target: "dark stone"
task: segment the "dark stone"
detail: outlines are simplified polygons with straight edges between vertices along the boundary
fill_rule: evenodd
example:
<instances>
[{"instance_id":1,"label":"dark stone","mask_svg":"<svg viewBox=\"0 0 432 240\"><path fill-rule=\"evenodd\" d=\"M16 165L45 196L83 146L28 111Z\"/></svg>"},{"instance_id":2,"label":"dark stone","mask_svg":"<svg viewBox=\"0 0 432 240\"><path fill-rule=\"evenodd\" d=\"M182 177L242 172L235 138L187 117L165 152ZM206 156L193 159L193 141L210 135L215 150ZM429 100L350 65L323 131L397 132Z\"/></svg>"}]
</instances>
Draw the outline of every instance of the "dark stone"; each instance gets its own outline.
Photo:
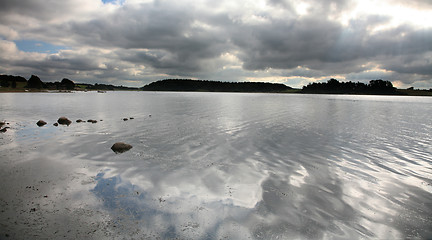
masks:
<instances>
[{"instance_id":1,"label":"dark stone","mask_svg":"<svg viewBox=\"0 0 432 240\"><path fill-rule=\"evenodd\" d=\"M114 144L111 148L115 153L122 153L127 151L131 149L133 147L130 145L122 142L118 142Z\"/></svg>"},{"instance_id":2,"label":"dark stone","mask_svg":"<svg viewBox=\"0 0 432 240\"><path fill-rule=\"evenodd\" d=\"M90 119L86 121L92 123L97 123L97 120L94 120Z\"/></svg>"},{"instance_id":3,"label":"dark stone","mask_svg":"<svg viewBox=\"0 0 432 240\"><path fill-rule=\"evenodd\" d=\"M132 120L135 118L133 117L128 118Z\"/></svg>"},{"instance_id":4,"label":"dark stone","mask_svg":"<svg viewBox=\"0 0 432 240\"><path fill-rule=\"evenodd\" d=\"M78 123L80 123L84 121L80 119L79 119L75 121Z\"/></svg>"},{"instance_id":5,"label":"dark stone","mask_svg":"<svg viewBox=\"0 0 432 240\"><path fill-rule=\"evenodd\" d=\"M128 118L123 118L124 121L128 121Z\"/></svg>"},{"instance_id":6,"label":"dark stone","mask_svg":"<svg viewBox=\"0 0 432 240\"><path fill-rule=\"evenodd\" d=\"M7 127L6 127L2 129L0 129L0 133L1 132L3 133L7 131Z\"/></svg>"},{"instance_id":7,"label":"dark stone","mask_svg":"<svg viewBox=\"0 0 432 240\"><path fill-rule=\"evenodd\" d=\"M47 124L48 123L42 120L39 120L36 124L40 127L41 127Z\"/></svg>"},{"instance_id":8,"label":"dark stone","mask_svg":"<svg viewBox=\"0 0 432 240\"><path fill-rule=\"evenodd\" d=\"M71 122L68 118L64 117L60 117L57 122L60 124L69 126L71 123Z\"/></svg>"},{"instance_id":9,"label":"dark stone","mask_svg":"<svg viewBox=\"0 0 432 240\"><path fill-rule=\"evenodd\" d=\"M57 126L58 126L58 123L55 123L52 125Z\"/></svg>"}]
</instances>

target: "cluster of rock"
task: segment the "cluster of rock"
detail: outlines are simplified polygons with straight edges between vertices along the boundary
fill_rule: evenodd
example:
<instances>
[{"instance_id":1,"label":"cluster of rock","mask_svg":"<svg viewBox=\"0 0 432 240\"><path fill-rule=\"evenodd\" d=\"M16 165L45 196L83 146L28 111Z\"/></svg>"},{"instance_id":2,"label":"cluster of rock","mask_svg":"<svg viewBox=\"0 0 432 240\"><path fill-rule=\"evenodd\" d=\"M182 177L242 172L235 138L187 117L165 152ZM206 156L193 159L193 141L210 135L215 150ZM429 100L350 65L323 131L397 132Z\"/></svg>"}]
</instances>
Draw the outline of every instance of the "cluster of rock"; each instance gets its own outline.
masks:
<instances>
[{"instance_id":1,"label":"cluster of rock","mask_svg":"<svg viewBox=\"0 0 432 240\"><path fill-rule=\"evenodd\" d=\"M92 123L97 123L98 121L93 119L89 119L88 121L87 119L87 122ZM86 121L81 120L83 119L79 119L75 121L78 123L83 123ZM104 120L99 120L102 121Z\"/></svg>"},{"instance_id":2,"label":"cluster of rock","mask_svg":"<svg viewBox=\"0 0 432 240\"><path fill-rule=\"evenodd\" d=\"M65 117L61 117L52 125L56 126L60 125L58 124L65 125L69 126L72 122L72 121ZM39 120L36 124L40 127L41 127L47 124L48 123L43 120ZM99 121L91 119L90 119L86 121L92 123L96 123ZM75 121L78 123L84 122L86 122L81 119L79 119ZM104 120L99 120L102 121Z\"/></svg>"},{"instance_id":3,"label":"cluster of rock","mask_svg":"<svg viewBox=\"0 0 432 240\"><path fill-rule=\"evenodd\" d=\"M117 142L110 148L116 153L122 153L127 151L131 149L132 145L122 142ZM63 117L58 118L57 122L53 123L54 126L63 125L69 126L72 122L71 120L66 117L62 116ZM0 121L0 132L6 132L9 127L10 126L2 127L5 125L9 125L9 123L3 122ZM40 120L36 122L36 125L40 127L44 126L48 123L44 120ZM92 119L90 119L86 121L93 124L98 122L99 121ZM135 119L132 117L128 117L130 118L124 118L121 120L125 121ZM83 119L79 119L75 121L78 123L84 123L85 121L81 120ZM99 120L102 121L104 120Z\"/></svg>"},{"instance_id":4,"label":"cluster of rock","mask_svg":"<svg viewBox=\"0 0 432 240\"><path fill-rule=\"evenodd\" d=\"M127 151L131 149L132 147L132 145L121 142L117 142L110 148L116 153L122 153ZM52 124L55 126L58 126L58 124L70 126L69 125L73 122L67 118L63 116L58 119L56 123ZM43 120L40 120L36 123L40 128L48 123ZM86 121L90 123L95 123L99 122L96 120L90 119ZM79 119L75 121L78 123L84 123L85 121L81 120L83 119ZM126 121L130 119L135 119L132 117L128 118L123 118L124 121ZM104 120L99 120L102 121Z\"/></svg>"},{"instance_id":5,"label":"cluster of rock","mask_svg":"<svg viewBox=\"0 0 432 240\"><path fill-rule=\"evenodd\" d=\"M57 126L59 125L57 124L65 125L69 126L72 122L72 121L65 117L60 117L57 121L57 122L52 125ZM39 120L36 124L40 127L41 127L47 124L48 123L43 120ZM98 121L93 119L90 119L86 121L90 123L97 123ZM127 118L123 118L123 121L133 120L134 118L135 117L131 117ZM76 120L76 123L84 123L85 121L81 119ZM102 119L99 121L103 121Z\"/></svg>"}]
</instances>

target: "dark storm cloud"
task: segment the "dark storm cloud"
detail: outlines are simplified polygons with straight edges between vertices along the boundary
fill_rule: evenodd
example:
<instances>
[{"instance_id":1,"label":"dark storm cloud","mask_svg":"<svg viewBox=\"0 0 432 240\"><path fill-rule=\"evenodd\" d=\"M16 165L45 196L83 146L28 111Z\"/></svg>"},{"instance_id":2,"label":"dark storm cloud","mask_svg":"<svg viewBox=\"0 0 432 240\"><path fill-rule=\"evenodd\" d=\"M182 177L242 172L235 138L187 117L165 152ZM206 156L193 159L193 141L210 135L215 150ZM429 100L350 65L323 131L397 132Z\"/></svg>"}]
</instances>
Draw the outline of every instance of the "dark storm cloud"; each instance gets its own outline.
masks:
<instances>
[{"instance_id":1,"label":"dark storm cloud","mask_svg":"<svg viewBox=\"0 0 432 240\"><path fill-rule=\"evenodd\" d=\"M163 50L147 51L131 50L127 51L123 50L118 52L120 59L128 62L135 63L143 64L150 67L157 69L161 72L172 75L187 75L188 73L192 73L199 72L201 68L199 62L199 58L191 58L188 56L182 59L179 55Z\"/></svg>"},{"instance_id":2,"label":"dark storm cloud","mask_svg":"<svg viewBox=\"0 0 432 240\"><path fill-rule=\"evenodd\" d=\"M70 16L81 17L78 13L86 12L89 8L90 4L85 4L86 0L65 0L61 1L53 0L21 0L17 1L13 0L2 0L0 10L0 23L5 24L10 24L16 26L20 25L24 26L37 23L42 20L45 24L51 21L64 18ZM95 6L98 5L98 1L86 1Z\"/></svg>"},{"instance_id":3,"label":"dark storm cloud","mask_svg":"<svg viewBox=\"0 0 432 240\"><path fill-rule=\"evenodd\" d=\"M29 68L38 68L41 70L49 71L52 69L61 70L72 69L76 71L89 71L93 70L98 69L97 62L95 62L93 58L89 56L80 55L76 56L72 55L49 55L48 57L38 61L31 59L25 59L17 61L14 64L18 66L21 66ZM97 54L94 52L89 52L89 54Z\"/></svg>"},{"instance_id":4,"label":"dark storm cloud","mask_svg":"<svg viewBox=\"0 0 432 240\"><path fill-rule=\"evenodd\" d=\"M420 55L402 56L389 60L383 63L384 68L398 73L409 74L415 74L427 76L432 76L432 54L428 54L424 55Z\"/></svg>"},{"instance_id":5,"label":"dark storm cloud","mask_svg":"<svg viewBox=\"0 0 432 240\"><path fill-rule=\"evenodd\" d=\"M219 57L222 52L229 50L227 43L228 38L222 34L220 29L204 29L201 25L200 18L195 18L196 13L193 8L177 7L173 6L169 7L164 5L145 4L138 8L132 8L125 7L114 13L103 18L85 22L71 22L57 26L56 32L65 31L74 36L82 44L104 48L120 48L125 53L118 53L123 60L127 60L136 63L142 63L163 71L167 69L171 72L189 72L198 71L203 68L200 64L201 60ZM140 51L145 48L151 51Z\"/></svg>"},{"instance_id":6,"label":"dark storm cloud","mask_svg":"<svg viewBox=\"0 0 432 240\"><path fill-rule=\"evenodd\" d=\"M36 17L45 17L45 15L40 13L45 11L45 5L40 2L36 1L26 0L21 1L9 0L2 0L1 4L0 13L0 18L2 22L7 21L8 21L10 16L13 14L15 14L23 16L32 16L32 15Z\"/></svg>"},{"instance_id":7,"label":"dark storm cloud","mask_svg":"<svg viewBox=\"0 0 432 240\"><path fill-rule=\"evenodd\" d=\"M387 18L375 16L365 19L351 22L348 26L344 26L337 22L323 18L315 17L302 18L289 21L274 21L262 26L240 26L235 29L242 29L240 34L232 34L233 41L241 50L240 57L244 64L244 68L251 70L259 70L271 68L280 69L291 69L300 66L318 70L323 70L329 73L346 73L365 70L360 64L375 60L377 65L388 66L387 61L392 62L390 70L403 73L407 72L406 62L410 61L412 73L426 74L430 76L431 63L426 59L431 56L422 56L423 53L432 51L432 30L415 30L407 26L403 26L388 30L372 33L368 30L379 22L385 23ZM397 56L405 61L395 62L390 60ZM417 60L424 58L424 61L411 61L409 56L413 56Z\"/></svg>"},{"instance_id":8,"label":"dark storm cloud","mask_svg":"<svg viewBox=\"0 0 432 240\"><path fill-rule=\"evenodd\" d=\"M242 29L240 34L233 33L233 42L241 49L242 53L240 57L244 62L244 67L251 70L271 68L294 68L300 65L307 64L308 61L318 60L322 60L326 57L334 42L336 42L342 29L338 24L320 21L317 19L300 19L302 20L284 21L274 21L268 24L261 26L243 26L238 29Z\"/></svg>"},{"instance_id":9,"label":"dark storm cloud","mask_svg":"<svg viewBox=\"0 0 432 240\"><path fill-rule=\"evenodd\" d=\"M71 22L57 27L64 28L68 31L77 35L84 44L95 45L99 45L103 47L138 48L175 48L175 41L184 41L183 33L189 29L194 19L185 12L173 9L165 9L151 5L144 5L137 9L130 9L126 7L114 13L101 18L92 20L88 22Z\"/></svg>"}]
</instances>

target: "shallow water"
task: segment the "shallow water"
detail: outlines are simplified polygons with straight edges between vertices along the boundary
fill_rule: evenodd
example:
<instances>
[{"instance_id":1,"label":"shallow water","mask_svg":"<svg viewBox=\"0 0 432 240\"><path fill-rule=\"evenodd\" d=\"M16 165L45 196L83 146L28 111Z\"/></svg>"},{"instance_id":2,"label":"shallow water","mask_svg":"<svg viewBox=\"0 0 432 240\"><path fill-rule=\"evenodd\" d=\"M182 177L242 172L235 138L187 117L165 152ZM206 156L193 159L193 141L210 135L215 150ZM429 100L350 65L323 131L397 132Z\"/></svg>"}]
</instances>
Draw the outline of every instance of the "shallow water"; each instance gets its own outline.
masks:
<instances>
[{"instance_id":1,"label":"shallow water","mask_svg":"<svg viewBox=\"0 0 432 240\"><path fill-rule=\"evenodd\" d=\"M432 238L432 98L422 97L271 94L209 93L109 92L105 93L0 93L0 119L9 123L10 129L0 135L0 239L76 238L97 239L391 239L411 238L416 239ZM122 154L116 154L109 148L118 141L130 143L134 148ZM74 121L71 125L56 127L52 125L62 115ZM75 123L76 119L97 119L97 123ZM49 123L41 128L35 125L39 118Z\"/></svg>"}]
</instances>

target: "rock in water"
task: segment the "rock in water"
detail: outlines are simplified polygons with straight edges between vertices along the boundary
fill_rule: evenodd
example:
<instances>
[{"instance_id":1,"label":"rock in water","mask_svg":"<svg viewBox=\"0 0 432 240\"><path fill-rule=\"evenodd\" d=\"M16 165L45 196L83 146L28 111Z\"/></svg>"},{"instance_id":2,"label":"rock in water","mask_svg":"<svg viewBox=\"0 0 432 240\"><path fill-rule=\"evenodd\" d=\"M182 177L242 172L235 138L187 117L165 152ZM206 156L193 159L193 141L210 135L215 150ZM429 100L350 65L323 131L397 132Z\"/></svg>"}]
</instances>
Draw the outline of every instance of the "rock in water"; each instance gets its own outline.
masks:
<instances>
[{"instance_id":1,"label":"rock in water","mask_svg":"<svg viewBox=\"0 0 432 240\"><path fill-rule=\"evenodd\" d=\"M52 124L57 127L58 125L57 121L56 123Z\"/></svg>"},{"instance_id":2,"label":"rock in water","mask_svg":"<svg viewBox=\"0 0 432 240\"><path fill-rule=\"evenodd\" d=\"M133 147L130 145L122 142L118 142L114 144L111 148L115 153L122 153L127 151L131 149Z\"/></svg>"},{"instance_id":3,"label":"rock in water","mask_svg":"<svg viewBox=\"0 0 432 240\"><path fill-rule=\"evenodd\" d=\"M40 127L41 127L47 124L48 123L42 120L39 120L36 124Z\"/></svg>"},{"instance_id":4,"label":"rock in water","mask_svg":"<svg viewBox=\"0 0 432 240\"><path fill-rule=\"evenodd\" d=\"M71 123L71 122L68 118L64 117L60 117L57 122L60 124L64 125L68 125L68 127Z\"/></svg>"},{"instance_id":5,"label":"rock in water","mask_svg":"<svg viewBox=\"0 0 432 240\"><path fill-rule=\"evenodd\" d=\"M84 121L81 119L76 120L77 123L80 123Z\"/></svg>"}]
</instances>

